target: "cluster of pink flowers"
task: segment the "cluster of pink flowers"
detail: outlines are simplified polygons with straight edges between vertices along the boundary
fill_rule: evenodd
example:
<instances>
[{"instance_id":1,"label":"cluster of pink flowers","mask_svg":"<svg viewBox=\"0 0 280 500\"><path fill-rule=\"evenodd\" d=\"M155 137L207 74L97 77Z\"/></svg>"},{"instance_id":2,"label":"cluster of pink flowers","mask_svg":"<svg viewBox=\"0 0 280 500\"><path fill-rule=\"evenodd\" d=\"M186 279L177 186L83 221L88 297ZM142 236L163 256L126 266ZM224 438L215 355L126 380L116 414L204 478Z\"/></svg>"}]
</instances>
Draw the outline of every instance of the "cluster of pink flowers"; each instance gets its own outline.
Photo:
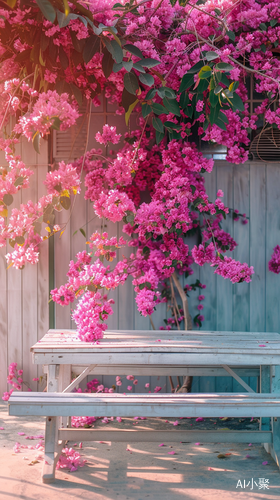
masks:
<instances>
[{"instance_id":1,"label":"cluster of pink flowers","mask_svg":"<svg viewBox=\"0 0 280 500\"><path fill-rule=\"evenodd\" d=\"M63 449L58 461L56 465L56 469L62 469L67 468L72 472L76 471L79 467L83 467L87 461L84 459L82 459L80 453L72 448L67 448L67 447Z\"/></svg>"},{"instance_id":2,"label":"cluster of pink flowers","mask_svg":"<svg viewBox=\"0 0 280 500\"><path fill-rule=\"evenodd\" d=\"M8 401L12 393L13 393L14 389L18 390L22 389L23 384L27 384L23 381L22 374L23 376L23 370L21 369L17 370L17 363L14 362L9 365L9 372L7 377L7 381L9 385L10 385L15 388L9 391L5 391L2 398L4 401ZM28 386L27 390L29 391L31 390Z\"/></svg>"},{"instance_id":3,"label":"cluster of pink flowers","mask_svg":"<svg viewBox=\"0 0 280 500\"><path fill-rule=\"evenodd\" d=\"M134 203L130 200L128 196L125 192L121 192L117 190L112 190L107 194L101 192L99 199L95 201L94 206L95 213L101 218L104 217L114 222L118 222L122 220L127 214L127 212L135 213L135 208Z\"/></svg>"},{"instance_id":4,"label":"cluster of pink flowers","mask_svg":"<svg viewBox=\"0 0 280 500\"><path fill-rule=\"evenodd\" d=\"M76 323L79 336L82 340L89 342L102 338L107 326L104 322L113 312L111 304L114 304L113 298L108 300L106 295L101 295L100 293L86 292L79 301L79 303L73 314L73 318Z\"/></svg>"},{"instance_id":5,"label":"cluster of pink flowers","mask_svg":"<svg viewBox=\"0 0 280 500\"><path fill-rule=\"evenodd\" d=\"M80 179L77 170L71 163L67 164L63 161L58 163L58 168L47 173L46 179L44 183L47 187L48 193L57 196L59 192L59 194L63 194L69 197L69 193L73 193L76 194L80 192Z\"/></svg>"},{"instance_id":6,"label":"cluster of pink flowers","mask_svg":"<svg viewBox=\"0 0 280 500\"><path fill-rule=\"evenodd\" d=\"M226 279L230 279L231 283L240 283L244 281L248 283L251 281L251 277L254 272L253 266L249 267L247 263L242 263L226 256L222 259L218 256L211 265L216 267L214 273L220 275Z\"/></svg>"},{"instance_id":7,"label":"cluster of pink flowers","mask_svg":"<svg viewBox=\"0 0 280 500\"><path fill-rule=\"evenodd\" d=\"M280 272L280 246L278 245L274 248L273 253L269 262L268 265L270 271L276 273L274 274L279 274Z\"/></svg>"},{"instance_id":8,"label":"cluster of pink flowers","mask_svg":"<svg viewBox=\"0 0 280 500\"><path fill-rule=\"evenodd\" d=\"M39 94L38 98L34 105L31 113L27 113L19 118L18 123L15 125L14 130L17 134L21 134L31 140L36 132L40 133L41 137L47 134L54 123L55 119L59 120L60 130L65 130L74 124L79 116L79 114L75 105L69 103L69 98L68 94L64 93L60 95L55 91L48 90L50 91Z\"/></svg>"},{"instance_id":9,"label":"cluster of pink flowers","mask_svg":"<svg viewBox=\"0 0 280 500\"><path fill-rule=\"evenodd\" d=\"M98 132L95 137L96 141L100 143L100 144L104 144L107 145L109 141L110 142L114 144L116 144L120 141L121 135L116 133L116 127L114 127L107 124L103 126L103 130L102 134Z\"/></svg>"},{"instance_id":10,"label":"cluster of pink flowers","mask_svg":"<svg viewBox=\"0 0 280 500\"><path fill-rule=\"evenodd\" d=\"M112 261L116 256L116 250L126 245L127 241L121 236L119 240L115 237L108 238L108 233L103 231L102 235L97 232L91 235L90 240L90 248L97 248L94 254L96 257L105 256L107 260Z\"/></svg>"}]
</instances>

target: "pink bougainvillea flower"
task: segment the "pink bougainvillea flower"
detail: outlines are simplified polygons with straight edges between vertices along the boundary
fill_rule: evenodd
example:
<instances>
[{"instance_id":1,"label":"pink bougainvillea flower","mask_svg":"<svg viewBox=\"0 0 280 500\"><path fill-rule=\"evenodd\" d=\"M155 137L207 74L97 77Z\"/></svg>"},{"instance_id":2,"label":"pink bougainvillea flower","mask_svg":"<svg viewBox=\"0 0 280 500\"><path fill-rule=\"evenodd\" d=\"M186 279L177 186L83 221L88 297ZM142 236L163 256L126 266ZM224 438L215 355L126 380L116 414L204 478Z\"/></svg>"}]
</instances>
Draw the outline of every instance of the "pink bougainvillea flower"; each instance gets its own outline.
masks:
<instances>
[{"instance_id":1,"label":"pink bougainvillea flower","mask_svg":"<svg viewBox=\"0 0 280 500\"><path fill-rule=\"evenodd\" d=\"M196 422L199 422L204 421L204 418L200 417L198 417L197 419L196 417Z\"/></svg>"}]
</instances>

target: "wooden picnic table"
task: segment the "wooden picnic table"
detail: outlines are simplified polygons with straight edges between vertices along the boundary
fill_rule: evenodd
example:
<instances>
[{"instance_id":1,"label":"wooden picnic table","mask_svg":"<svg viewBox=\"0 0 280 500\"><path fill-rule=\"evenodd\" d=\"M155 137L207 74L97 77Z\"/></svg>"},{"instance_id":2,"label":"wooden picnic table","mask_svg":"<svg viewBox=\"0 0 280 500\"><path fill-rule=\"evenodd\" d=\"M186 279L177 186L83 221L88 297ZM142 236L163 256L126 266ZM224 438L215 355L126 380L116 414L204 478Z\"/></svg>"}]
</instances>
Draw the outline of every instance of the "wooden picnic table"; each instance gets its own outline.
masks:
<instances>
[{"instance_id":1,"label":"wooden picnic table","mask_svg":"<svg viewBox=\"0 0 280 500\"><path fill-rule=\"evenodd\" d=\"M104 338L92 343L81 341L74 330L51 330L31 348L33 363L45 365L47 373L47 393L59 393L53 400L50 394L22 394L22 399L18 397L11 398L11 414L44 414L49 415L46 421L46 438L49 443L49 471L43 472L43 481L54 481L54 454L57 426L59 439L77 439L77 433L87 432L93 441L102 439L102 432L109 436L108 431L66 429L66 415L85 414L91 407L91 413L97 416L107 408L112 416L116 416L124 410L123 404L127 405L127 416L135 409L146 416L180 412L177 416L192 416L201 411L201 416L261 416L260 431L249 432L251 442L266 443L266 448L280 465L280 335L276 333L259 332L179 331L118 331L110 330L105 333ZM70 394L88 374L102 374L127 375L131 373L135 375L225 375L234 377L243 387L243 393L170 395L127 395L123 403L121 394L88 394ZM247 431L217 433L212 431L204 431L204 442L231 441L244 442L250 438ZM260 376L260 392L265 394L256 394L241 377L248 376ZM71 383L71 372L74 367L81 374ZM111 440L120 440L119 431L114 430ZM176 438L183 440L182 436L176 431ZM59 415L60 424L56 424L56 420ZM144 430L142 439L147 438ZM164 406L169 402L170 409ZM137 434L133 431L133 440ZM188 434L194 431L183 431Z\"/></svg>"}]
</instances>

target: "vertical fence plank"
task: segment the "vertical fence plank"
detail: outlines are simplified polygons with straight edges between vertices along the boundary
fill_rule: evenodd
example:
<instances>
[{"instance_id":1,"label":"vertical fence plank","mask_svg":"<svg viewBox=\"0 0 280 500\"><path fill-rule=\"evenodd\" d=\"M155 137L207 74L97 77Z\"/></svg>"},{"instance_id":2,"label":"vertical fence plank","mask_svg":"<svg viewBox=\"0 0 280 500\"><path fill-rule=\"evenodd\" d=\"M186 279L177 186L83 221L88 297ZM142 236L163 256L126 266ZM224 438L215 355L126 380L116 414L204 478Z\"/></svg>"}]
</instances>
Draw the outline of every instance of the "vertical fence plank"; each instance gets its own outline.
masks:
<instances>
[{"instance_id":1,"label":"vertical fence plank","mask_svg":"<svg viewBox=\"0 0 280 500\"><path fill-rule=\"evenodd\" d=\"M203 301L204 308L202 312L205 318L202 328L206 330L212 329L216 330L217 300L216 290L217 288L217 280L214 274L214 269L207 264L200 268L200 279L201 283L206 284L205 301ZM217 191L217 185L216 180L217 170L215 166L211 174L205 174L205 188L211 202L215 202Z\"/></svg>"},{"instance_id":2,"label":"vertical fence plank","mask_svg":"<svg viewBox=\"0 0 280 500\"><path fill-rule=\"evenodd\" d=\"M280 193L279 187L280 185L280 170L279 165L269 164L267 166L267 199L266 222L266 249L265 264L267 272L266 275L266 330L272 332L280 332L280 319L279 296L279 276L272 272L268 271L268 261L270 260L273 249L277 244L280 245L280 220L279 215Z\"/></svg>"},{"instance_id":3,"label":"vertical fence plank","mask_svg":"<svg viewBox=\"0 0 280 500\"><path fill-rule=\"evenodd\" d=\"M30 347L36 343L37 339L37 279L38 269L37 265L27 264L21 273L22 273L22 334L23 342L22 346L23 364L22 364L24 379L33 390L37 390L37 383L32 381L32 379L37 377L37 366L32 364L30 349ZM37 181L38 167L34 167L34 174L30 179L30 186L28 190L22 190L22 203L26 204L29 199L35 200L37 196ZM27 149L33 149L32 145L28 144Z\"/></svg>"},{"instance_id":4,"label":"vertical fence plank","mask_svg":"<svg viewBox=\"0 0 280 500\"><path fill-rule=\"evenodd\" d=\"M250 284L250 331L265 331L266 302L265 297L266 262L265 263L266 243L265 239L266 235L266 164L252 163L250 166L251 173L250 178L250 219L249 223L250 239L250 263L254 268L255 273Z\"/></svg>"},{"instance_id":5,"label":"vertical fence plank","mask_svg":"<svg viewBox=\"0 0 280 500\"><path fill-rule=\"evenodd\" d=\"M242 331L250 331L250 318L249 309L250 305L249 294L249 286L246 282L234 284L233 293L233 330ZM250 166L247 164L234 167L234 208L239 210L241 214L245 213L249 216L249 186ZM250 266L249 259L249 231L247 226L243 226L241 222L237 221L234 225L234 239L238 242L238 246L234 251L234 258L242 263L247 262Z\"/></svg>"},{"instance_id":6,"label":"vertical fence plank","mask_svg":"<svg viewBox=\"0 0 280 500\"><path fill-rule=\"evenodd\" d=\"M37 340L41 339L47 331L49 326L49 307L48 303L49 299L49 247L48 240L40 244L40 255L37 274ZM37 185L38 199L46 193L46 189L43 183L44 180L48 171L48 144L44 143L44 150L41 145L41 152L40 157L37 157L38 166L37 169ZM42 376L42 368L38 366L37 369L37 375L38 377ZM39 389L43 390L44 387L39 385Z\"/></svg>"},{"instance_id":7,"label":"vertical fence plank","mask_svg":"<svg viewBox=\"0 0 280 500\"><path fill-rule=\"evenodd\" d=\"M227 279L217 276L217 330L228 331L232 331L232 298L233 284ZM226 207L233 208L233 165L227 162L222 162L217 162L217 189L221 189L224 193L224 197L222 199ZM222 222L222 229L227 232L233 237L233 222L232 211ZM231 252L227 250L226 255L231 256Z\"/></svg>"},{"instance_id":8,"label":"vertical fence plank","mask_svg":"<svg viewBox=\"0 0 280 500\"><path fill-rule=\"evenodd\" d=\"M1 344L0 353L0 394L7 390L7 383L6 379L7 375L8 353L8 320L7 285L7 262L5 257L6 251L6 246L0 249L0 291L1 295L0 308L0 346Z\"/></svg>"}]
</instances>

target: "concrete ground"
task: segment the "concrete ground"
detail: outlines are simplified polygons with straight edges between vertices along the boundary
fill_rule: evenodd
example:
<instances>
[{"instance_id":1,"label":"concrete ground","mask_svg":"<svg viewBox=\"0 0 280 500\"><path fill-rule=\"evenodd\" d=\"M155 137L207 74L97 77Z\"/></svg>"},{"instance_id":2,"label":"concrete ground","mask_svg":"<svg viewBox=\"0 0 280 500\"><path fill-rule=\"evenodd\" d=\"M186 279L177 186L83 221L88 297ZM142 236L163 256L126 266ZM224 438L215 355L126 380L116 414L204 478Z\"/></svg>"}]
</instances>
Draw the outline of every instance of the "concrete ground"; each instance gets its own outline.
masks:
<instances>
[{"instance_id":1,"label":"concrete ground","mask_svg":"<svg viewBox=\"0 0 280 500\"><path fill-rule=\"evenodd\" d=\"M183 443L177 444L167 443L159 448L158 443L127 443L93 442L83 443L83 448L75 447L87 461L86 465L74 472L63 469L56 471L56 482L51 485L42 484L41 479L42 462L31 464L35 459L36 450L22 449L20 453L14 453L13 447L16 442L33 446L39 440L26 440L24 436L20 436L17 432L23 432L28 435L44 434L44 418L34 418L8 417L6 404L0 404L0 429L0 454L0 500L48 500L52 499L65 500L75 499L108 500L231 500L237 499L248 500L256 499L277 500L280 495L280 472L275 463L260 445L226 444L207 444ZM219 454L230 453L223 459L217 458ZM168 454L172 450L176 454ZM261 464L267 461L267 465Z\"/></svg>"}]
</instances>

